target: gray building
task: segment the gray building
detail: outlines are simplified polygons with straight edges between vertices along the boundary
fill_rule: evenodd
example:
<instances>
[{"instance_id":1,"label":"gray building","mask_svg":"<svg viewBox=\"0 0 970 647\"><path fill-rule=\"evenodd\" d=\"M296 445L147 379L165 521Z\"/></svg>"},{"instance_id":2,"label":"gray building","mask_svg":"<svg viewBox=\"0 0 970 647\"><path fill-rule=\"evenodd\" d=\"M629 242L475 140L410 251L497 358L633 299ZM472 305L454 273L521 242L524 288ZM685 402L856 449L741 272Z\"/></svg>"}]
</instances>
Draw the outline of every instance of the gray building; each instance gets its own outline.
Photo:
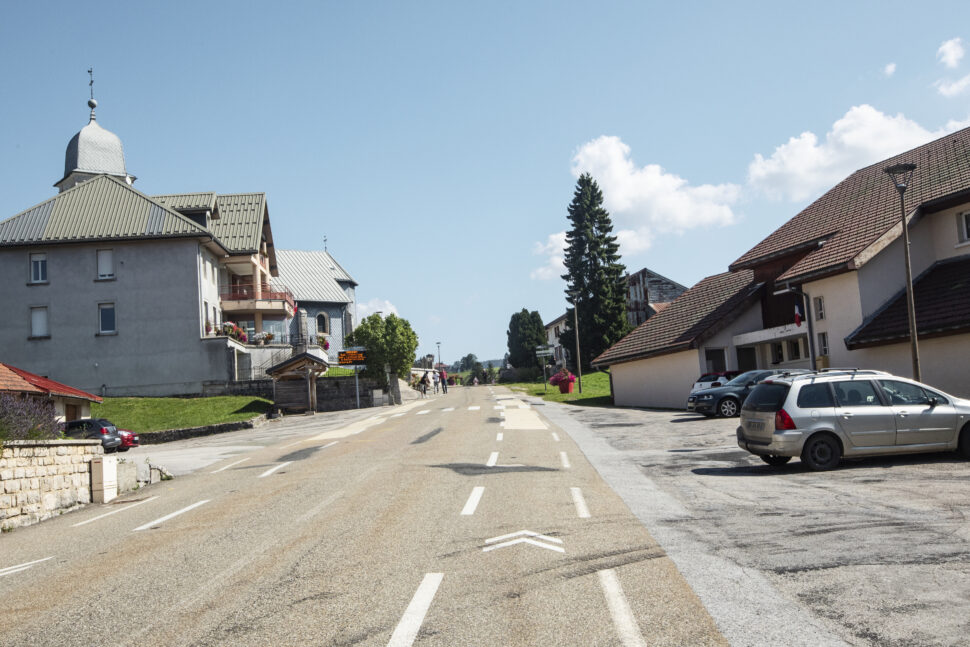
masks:
<instances>
[{"instance_id":1,"label":"gray building","mask_svg":"<svg viewBox=\"0 0 970 647\"><path fill-rule=\"evenodd\" d=\"M632 327L636 327L665 308L679 296L685 292L688 288L646 268L626 275L627 291L627 315L628 321Z\"/></svg>"},{"instance_id":2,"label":"gray building","mask_svg":"<svg viewBox=\"0 0 970 647\"><path fill-rule=\"evenodd\" d=\"M270 282L279 275L266 198L262 193L227 194L194 193L148 196L133 188L134 177L128 174L120 139L97 124L92 99L90 121L67 145L64 177L55 184L60 193L0 223L0 272L9 279L0 284L0 297L7 319L0 331L0 360L33 372L101 395L164 395L204 393L210 387L261 376L258 370L292 351L285 338L296 309L293 295L284 287Z\"/></svg>"},{"instance_id":3,"label":"gray building","mask_svg":"<svg viewBox=\"0 0 970 647\"><path fill-rule=\"evenodd\" d=\"M273 283L285 287L293 294L297 307L307 312L308 335L326 341L330 348L326 352L332 364L336 362L338 352L344 348L344 339L356 326L356 302L355 289L358 284L327 251L277 250L279 276ZM291 334L297 334L298 319L291 322Z\"/></svg>"}]
</instances>

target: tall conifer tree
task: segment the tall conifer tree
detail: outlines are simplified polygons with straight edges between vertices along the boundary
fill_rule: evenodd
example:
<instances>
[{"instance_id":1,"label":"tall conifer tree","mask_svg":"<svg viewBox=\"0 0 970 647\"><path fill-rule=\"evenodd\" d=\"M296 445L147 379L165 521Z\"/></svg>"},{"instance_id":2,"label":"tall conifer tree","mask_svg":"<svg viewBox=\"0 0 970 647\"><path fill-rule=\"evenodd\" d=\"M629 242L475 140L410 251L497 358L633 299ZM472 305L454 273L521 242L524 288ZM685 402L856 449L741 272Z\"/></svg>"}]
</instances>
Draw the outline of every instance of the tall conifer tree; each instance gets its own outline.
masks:
<instances>
[{"instance_id":1,"label":"tall conifer tree","mask_svg":"<svg viewBox=\"0 0 970 647\"><path fill-rule=\"evenodd\" d=\"M566 236L565 265L567 273L561 277L567 282L566 293L567 301L577 307L581 360L583 367L588 367L591 361L626 334L629 328L626 317L626 301L625 268L620 261L616 236L612 235L613 226L608 212L603 207L603 196L597 184L589 174L584 174L578 179L572 202L567 209L571 227ZM574 355L575 341L573 308L568 308L562 344Z\"/></svg>"}]
</instances>

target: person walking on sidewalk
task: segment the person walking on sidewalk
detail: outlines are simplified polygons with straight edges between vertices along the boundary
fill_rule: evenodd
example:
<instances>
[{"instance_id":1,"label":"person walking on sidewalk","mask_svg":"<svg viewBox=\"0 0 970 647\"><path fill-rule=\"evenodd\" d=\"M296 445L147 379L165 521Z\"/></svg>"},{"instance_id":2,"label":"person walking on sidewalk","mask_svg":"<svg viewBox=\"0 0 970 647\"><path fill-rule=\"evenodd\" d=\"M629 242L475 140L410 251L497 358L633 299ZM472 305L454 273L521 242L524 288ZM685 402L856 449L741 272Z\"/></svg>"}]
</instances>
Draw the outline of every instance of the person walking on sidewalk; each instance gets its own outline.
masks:
<instances>
[{"instance_id":1,"label":"person walking on sidewalk","mask_svg":"<svg viewBox=\"0 0 970 647\"><path fill-rule=\"evenodd\" d=\"M447 394L448 390L447 373L444 369L440 369L440 380L442 388L443 394Z\"/></svg>"},{"instance_id":2,"label":"person walking on sidewalk","mask_svg":"<svg viewBox=\"0 0 970 647\"><path fill-rule=\"evenodd\" d=\"M439 390L439 386L440 378L438 372L433 372L432 376L433 380L433 386L434 394L437 394Z\"/></svg>"},{"instance_id":3,"label":"person walking on sidewalk","mask_svg":"<svg viewBox=\"0 0 970 647\"><path fill-rule=\"evenodd\" d=\"M419 382L421 393L421 397L424 399L428 398L428 387L430 384L430 380L428 376L428 372L426 371Z\"/></svg>"}]
</instances>

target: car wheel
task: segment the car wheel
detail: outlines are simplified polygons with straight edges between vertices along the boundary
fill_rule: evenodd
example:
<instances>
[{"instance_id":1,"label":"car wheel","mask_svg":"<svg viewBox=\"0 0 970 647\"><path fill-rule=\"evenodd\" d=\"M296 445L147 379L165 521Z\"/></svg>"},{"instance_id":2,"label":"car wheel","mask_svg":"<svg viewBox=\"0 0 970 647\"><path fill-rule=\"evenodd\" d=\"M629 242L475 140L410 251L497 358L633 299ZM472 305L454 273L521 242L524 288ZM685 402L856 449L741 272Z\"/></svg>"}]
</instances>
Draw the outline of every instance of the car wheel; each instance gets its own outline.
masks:
<instances>
[{"instance_id":1,"label":"car wheel","mask_svg":"<svg viewBox=\"0 0 970 647\"><path fill-rule=\"evenodd\" d=\"M761 455L760 457L762 461L771 466L777 467L782 466L786 464L791 460L791 456L765 455Z\"/></svg>"},{"instance_id":2,"label":"car wheel","mask_svg":"<svg viewBox=\"0 0 970 647\"><path fill-rule=\"evenodd\" d=\"M738 415L739 409L737 401L732 398L725 398L719 402L717 408L718 414L723 417L734 417Z\"/></svg>"},{"instance_id":3,"label":"car wheel","mask_svg":"<svg viewBox=\"0 0 970 647\"><path fill-rule=\"evenodd\" d=\"M966 459L970 459L970 424L968 424L961 430L959 438L958 451L961 456Z\"/></svg>"},{"instance_id":4,"label":"car wheel","mask_svg":"<svg viewBox=\"0 0 970 647\"><path fill-rule=\"evenodd\" d=\"M131 448L127 447L120 447L116 450L119 452L126 452Z\"/></svg>"},{"instance_id":5,"label":"car wheel","mask_svg":"<svg viewBox=\"0 0 970 647\"><path fill-rule=\"evenodd\" d=\"M830 435L823 433L811 437L806 443L801 454L801 461L814 471L823 471L832 469L837 466L841 458L841 448L837 440Z\"/></svg>"}]
</instances>

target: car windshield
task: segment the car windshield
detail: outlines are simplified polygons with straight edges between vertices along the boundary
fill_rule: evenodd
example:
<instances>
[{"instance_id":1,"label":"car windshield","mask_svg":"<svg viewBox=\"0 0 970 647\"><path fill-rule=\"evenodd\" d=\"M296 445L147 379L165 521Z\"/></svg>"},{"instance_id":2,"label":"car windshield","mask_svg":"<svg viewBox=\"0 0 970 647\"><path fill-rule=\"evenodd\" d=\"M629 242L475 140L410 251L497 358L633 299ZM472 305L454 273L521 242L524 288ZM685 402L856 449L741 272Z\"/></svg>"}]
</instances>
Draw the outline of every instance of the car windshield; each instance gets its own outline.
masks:
<instances>
[{"instance_id":1,"label":"car windshield","mask_svg":"<svg viewBox=\"0 0 970 647\"><path fill-rule=\"evenodd\" d=\"M726 386L746 386L748 382L757 380L764 373L761 371L749 371L739 375L730 381L726 383Z\"/></svg>"}]
</instances>

